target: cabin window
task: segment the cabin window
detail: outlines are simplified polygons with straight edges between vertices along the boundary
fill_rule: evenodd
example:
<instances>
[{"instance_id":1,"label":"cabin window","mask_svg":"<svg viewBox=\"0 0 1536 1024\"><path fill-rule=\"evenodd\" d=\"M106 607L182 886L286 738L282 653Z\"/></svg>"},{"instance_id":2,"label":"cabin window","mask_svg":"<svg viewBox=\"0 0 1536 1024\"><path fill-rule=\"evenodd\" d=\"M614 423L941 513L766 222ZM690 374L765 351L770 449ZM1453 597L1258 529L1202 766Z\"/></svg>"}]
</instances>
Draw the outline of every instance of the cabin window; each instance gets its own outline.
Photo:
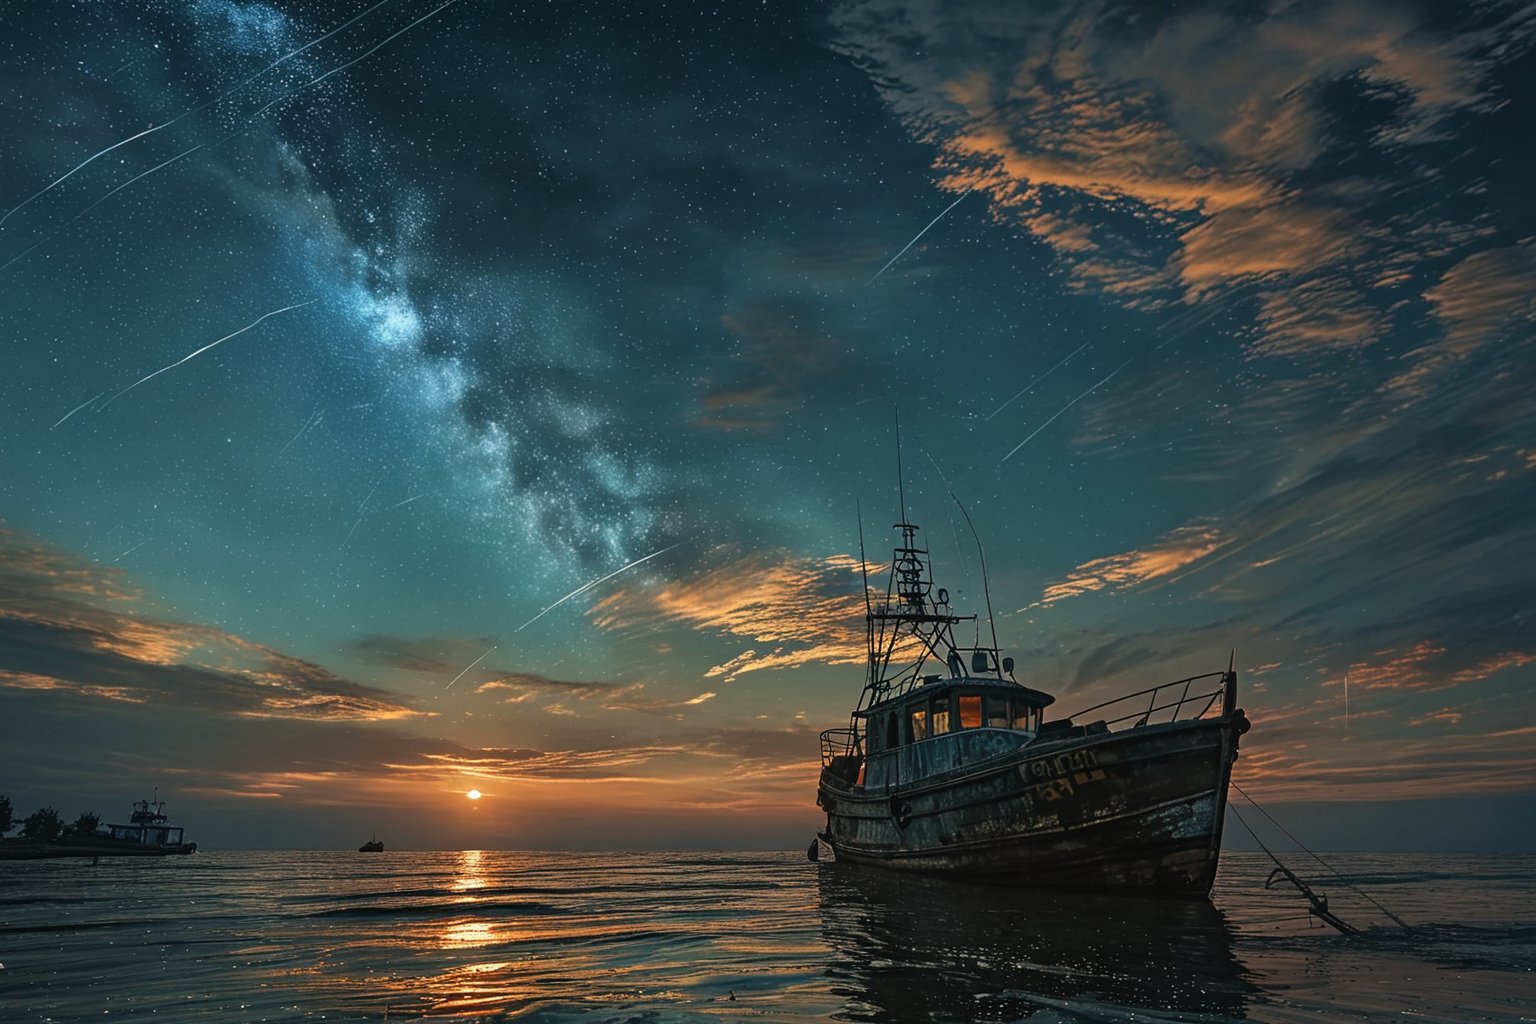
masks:
<instances>
[{"instance_id":1,"label":"cabin window","mask_svg":"<svg viewBox=\"0 0 1536 1024\"><path fill-rule=\"evenodd\" d=\"M949 732L951 728L951 713L950 702L947 696L935 699L932 706L931 723L931 733L936 736Z\"/></svg>"},{"instance_id":2,"label":"cabin window","mask_svg":"<svg viewBox=\"0 0 1536 1024\"><path fill-rule=\"evenodd\" d=\"M928 732L927 710L922 708L912 710L910 717L912 741L919 741L927 738Z\"/></svg>"},{"instance_id":3,"label":"cabin window","mask_svg":"<svg viewBox=\"0 0 1536 1024\"><path fill-rule=\"evenodd\" d=\"M894 713L888 713L883 716L884 728L884 749L896 749L900 744L900 717Z\"/></svg>"},{"instance_id":4,"label":"cabin window","mask_svg":"<svg viewBox=\"0 0 1536 1024\"><path fill-rule=\"evenodd\" d=\"M1030 705L1016 701L1013 705L1013 715L1012 728L1019 730L1028 730L1032 728L1031 722L1032 712Z\"/></svg>"},{"instance_id":5,"label":"cabin window","mask_svg":"<svg viewBox=\"0 0 1536 1024\"><path fill-rule=\"evenodd\" d=\"M959 726L963 729L979 728L983 725L982 704L982 697L978 695L962 695L958 699Z\"/></svg>"},{"instance_id":6,"label":"cabin window","mask_svg":"<svg viewBox=\"0 0 1536 1024\"><path fill-rule=\"evenodd\" d=\"M998 696L986 698L986 723L989 728L1008 728L1010 723L1007 698Z\"/></svg>"}]
</instances>

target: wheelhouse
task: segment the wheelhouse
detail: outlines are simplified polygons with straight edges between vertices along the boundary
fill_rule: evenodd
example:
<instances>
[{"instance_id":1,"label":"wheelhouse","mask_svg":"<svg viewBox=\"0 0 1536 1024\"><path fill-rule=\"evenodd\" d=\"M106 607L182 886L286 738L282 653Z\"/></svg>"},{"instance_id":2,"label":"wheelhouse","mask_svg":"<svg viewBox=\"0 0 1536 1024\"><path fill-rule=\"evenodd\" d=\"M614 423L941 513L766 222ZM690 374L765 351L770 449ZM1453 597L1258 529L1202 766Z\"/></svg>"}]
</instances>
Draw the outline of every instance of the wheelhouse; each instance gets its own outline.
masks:
<instances>
[{"instance_id":1,"label":"wheelhouse","mask_svg":"<svg viewBox=\"0 0 1536 1024\"><path fill-rule=\"evenodd\" d=\"M945 679L938 676L925 676L919 686L858 713L864 724L864 747L871 756L961 731L982 729L1011 731L1032 736L1039 731L1044 708L1055 702L1053 696L1018 684L968 677Z\"/></svg>"}]
</instances>

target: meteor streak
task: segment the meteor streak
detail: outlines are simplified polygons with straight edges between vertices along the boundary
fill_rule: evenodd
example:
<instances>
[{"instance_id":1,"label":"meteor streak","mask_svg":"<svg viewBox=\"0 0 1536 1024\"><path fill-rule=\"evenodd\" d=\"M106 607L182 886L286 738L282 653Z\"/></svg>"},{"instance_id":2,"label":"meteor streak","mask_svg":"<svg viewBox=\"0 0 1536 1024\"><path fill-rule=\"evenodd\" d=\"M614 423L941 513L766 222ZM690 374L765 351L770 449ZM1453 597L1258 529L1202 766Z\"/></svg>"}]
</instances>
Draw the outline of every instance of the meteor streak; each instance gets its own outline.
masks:
<instances>
[{"instance_id":1,"label":"meteor streak","mask_svg":"<svg viewBox=\"0 0 1536 1024\"><path fill-rule=\"evenodd\" d=\"M413 502L419 499L430 495L437 492L423 492L398 502L390 506L389 509L394 509Z\"/></svg>"},{"instance_id":2,"label":"meteor streak","mask_svg":"<svg viewBox=\"0 0 1536 1024\"><path fill-rule=\"evenodd\" d=\"M344 549L363 518L364 510L379 486L380 480L375 483L370 491L358 508L357 515L342 544L337 551Z\"/></svg>"},{"instance_id":3,"label":"meteor streak","mask_svg":"<svg viewBox=\"0 0 1536 1024\"><path fill-rule=\"evenodd\" d=\"M50 234L27 248L0 266L1 272L43 244L52 240L99 205L137 181L203 148L206 145L201 143L131 178L100 197L82 209L66 222Z\"/></svg>"},{"instance_id":4,"label":"meteor streak","mask_svg":"<svg viewBox=\"0 0 1536 1024\"><path fill-rule=\"evenodd\" d=\"M169 120L132 135L97 152L40 190L23 200L0 218L0 227L14 214L62 183L99 158L127 144L171 126L215 105L282 63L339 32L391 0L380 1L337 27L297 49L281 57L276 61L209 100ZM135 62L131 61L124 68Z\"/></svg>"},{"instance_id":5,"label":"meteor streak","mask_svg":"<svg viewBox=\"0 0 1536 1024\"><path fill-rule=\"evenodd\" d=\"M1007 460L1027 443L1078 402L1092 393L1118 373L1130 362L1127 360L1100 381L1075 398L1034 431L999 460L999 465Z\"/></svg>"},{"instance_id":6,"label":"meteor streak","mask_svg":"<svg viewBox=\"0 0 1536 1024\"><path fill-rule=\"evenodd\" d=\"M104 409L118 398L151 379L190 360L208 350L256 326L265 320L280 313L310 305L320 300L313 299L306 302L283 307L265 314L246 326L196 350L174 363L168 365L142 378L113 396L103 403L98 412Z\"/></svg>"},{"instance_id":7,"label":"meteor streak","mask_svg":"<svg viewBox=\"0 0 1536 1024\"><path fill-rule=\"evenodd\" d=\"M90 405L107 392L102 391L85 402L71 410L50 427L50 430L56 429L60 425L78 412Z\"/></svg>"},{"instance_id":8,"label":"meteor streak","mask_svg":"<svg viewBox=\"0 0 1536 1024\"><path fill-rule=\"evenodd\" d=\"M605 576L587 583L564 596L543 609L535 616L516 629L514 633L519 632L555 608L600 584L642 563L676 548L680 543L659 550L632 562Z\"/></svg>"},{"instance_id":9,"label":"meteor streak","mask_svg":"<svg viewBox=\"0 0 1536 1024\"><path fill-rule=\"evenodd\" d=\"M466 674L474 668L490 654L496 650L498 645L494 645L485 652L456 676L444 688L445 690L453 685Z\"/></svg>"},{"instance_id":10,"label":"meteor streak","mask_svg":"<svg viewBox=\"0 0 1536 1024\"><path fill-rule=\"evenodd\" d=\"M149 541L149 537L144 540L139 542L123 552L111 561L114 563L118 562L125 557L137 550Z\"/></svg>"},{"instance_id":11,"label":"meteor streak","mask_svg":"<svg viewBox=\"0 0 1536 1024\"><path fill-rule=\"evenodd\" d=\"M288 93L273 100L258 110L252 117L259 117L272 107L335 74L363 60L396 38L423 22L431 18L444 9L460 1L458 0L447 0L441 5L382 40L356 58L340 65L302 85Z\"/></svg>"},{"instance_id":12,"label":"meteor streak","mask_svg":"<svg viewBox=\"0 0 1536 1024\"><path fill-rule=\"evenodd\" d=\"M920 238L961 201L973 190L969 188L939 214L927 225L883 267L865 283L864 287L867 288L908 251Z\"/></svg>"},{"instance_id":13,"label":"meteor streak","mask_svg":"<svg viewBox=\"0 0 1536 1024\"><path fill-rule=\"evenodd\" d=\"M303 425L295 435L280 449L279 456L284 453L301 437L314 425L323 417L324 408L316 410L311 416Z\"/></svg>"},{"instance_id":14,"label":"meteor streak","mask_svg":"<svg viewBox=\"0 0 1536 1024\"><path fill-rule=\"evenodd\" d=\"M1086 342L1042 374L1038 376L1027 385L999 406L985 418L988 422L1015 400L1027 392L1084 349L1090 343Z\"/></svg>"}]
</instances>

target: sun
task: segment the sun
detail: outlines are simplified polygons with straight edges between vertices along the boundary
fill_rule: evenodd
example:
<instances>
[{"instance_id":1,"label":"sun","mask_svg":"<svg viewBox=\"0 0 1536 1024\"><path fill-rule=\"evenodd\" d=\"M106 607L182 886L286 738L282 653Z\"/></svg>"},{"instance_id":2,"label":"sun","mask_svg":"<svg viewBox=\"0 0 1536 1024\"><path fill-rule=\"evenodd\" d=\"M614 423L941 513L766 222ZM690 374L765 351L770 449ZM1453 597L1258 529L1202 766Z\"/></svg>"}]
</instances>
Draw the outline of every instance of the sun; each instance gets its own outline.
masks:
<instances>
[{"instance_id":1,"label":"sun","mask_svg":"<svg viewBox=\"0 0 1536 1024\"><path fill-rule=\"evenodd\" d=\"M472 801L476 801L480 799L482 795L478 789L471 789L465 794L468 799Z\"/></svg>"}]
</instances>

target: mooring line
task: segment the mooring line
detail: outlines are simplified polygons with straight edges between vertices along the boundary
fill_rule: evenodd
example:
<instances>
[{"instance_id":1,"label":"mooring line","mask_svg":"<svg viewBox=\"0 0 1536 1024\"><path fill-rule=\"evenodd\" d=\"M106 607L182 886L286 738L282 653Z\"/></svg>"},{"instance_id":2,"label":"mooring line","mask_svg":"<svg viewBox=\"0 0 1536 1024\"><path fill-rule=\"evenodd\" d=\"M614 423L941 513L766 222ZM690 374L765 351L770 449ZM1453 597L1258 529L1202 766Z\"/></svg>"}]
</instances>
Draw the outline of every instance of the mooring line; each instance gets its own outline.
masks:
<instances>
[{"instance_id":1,"label":"mooring line","mask_svg":"<svg viewBox=\"0 0 1536 1024\"><path fill-rule=\"evenodd\" d=\"M1394 913L1352 883L1334 867L1302 843L1271 815L1234 780L1230 784L1257 810L1298 847L1331 872L1340 882L1377 908L1394 922L1404 929L1409 930L1410 926ZM1244 821L1244 825L1258 842L1257 836ZM1240 813L1238 820L1242 821ZM1278 860L1271 854L1272 859Z\"/></svg>"}]
</instances>

